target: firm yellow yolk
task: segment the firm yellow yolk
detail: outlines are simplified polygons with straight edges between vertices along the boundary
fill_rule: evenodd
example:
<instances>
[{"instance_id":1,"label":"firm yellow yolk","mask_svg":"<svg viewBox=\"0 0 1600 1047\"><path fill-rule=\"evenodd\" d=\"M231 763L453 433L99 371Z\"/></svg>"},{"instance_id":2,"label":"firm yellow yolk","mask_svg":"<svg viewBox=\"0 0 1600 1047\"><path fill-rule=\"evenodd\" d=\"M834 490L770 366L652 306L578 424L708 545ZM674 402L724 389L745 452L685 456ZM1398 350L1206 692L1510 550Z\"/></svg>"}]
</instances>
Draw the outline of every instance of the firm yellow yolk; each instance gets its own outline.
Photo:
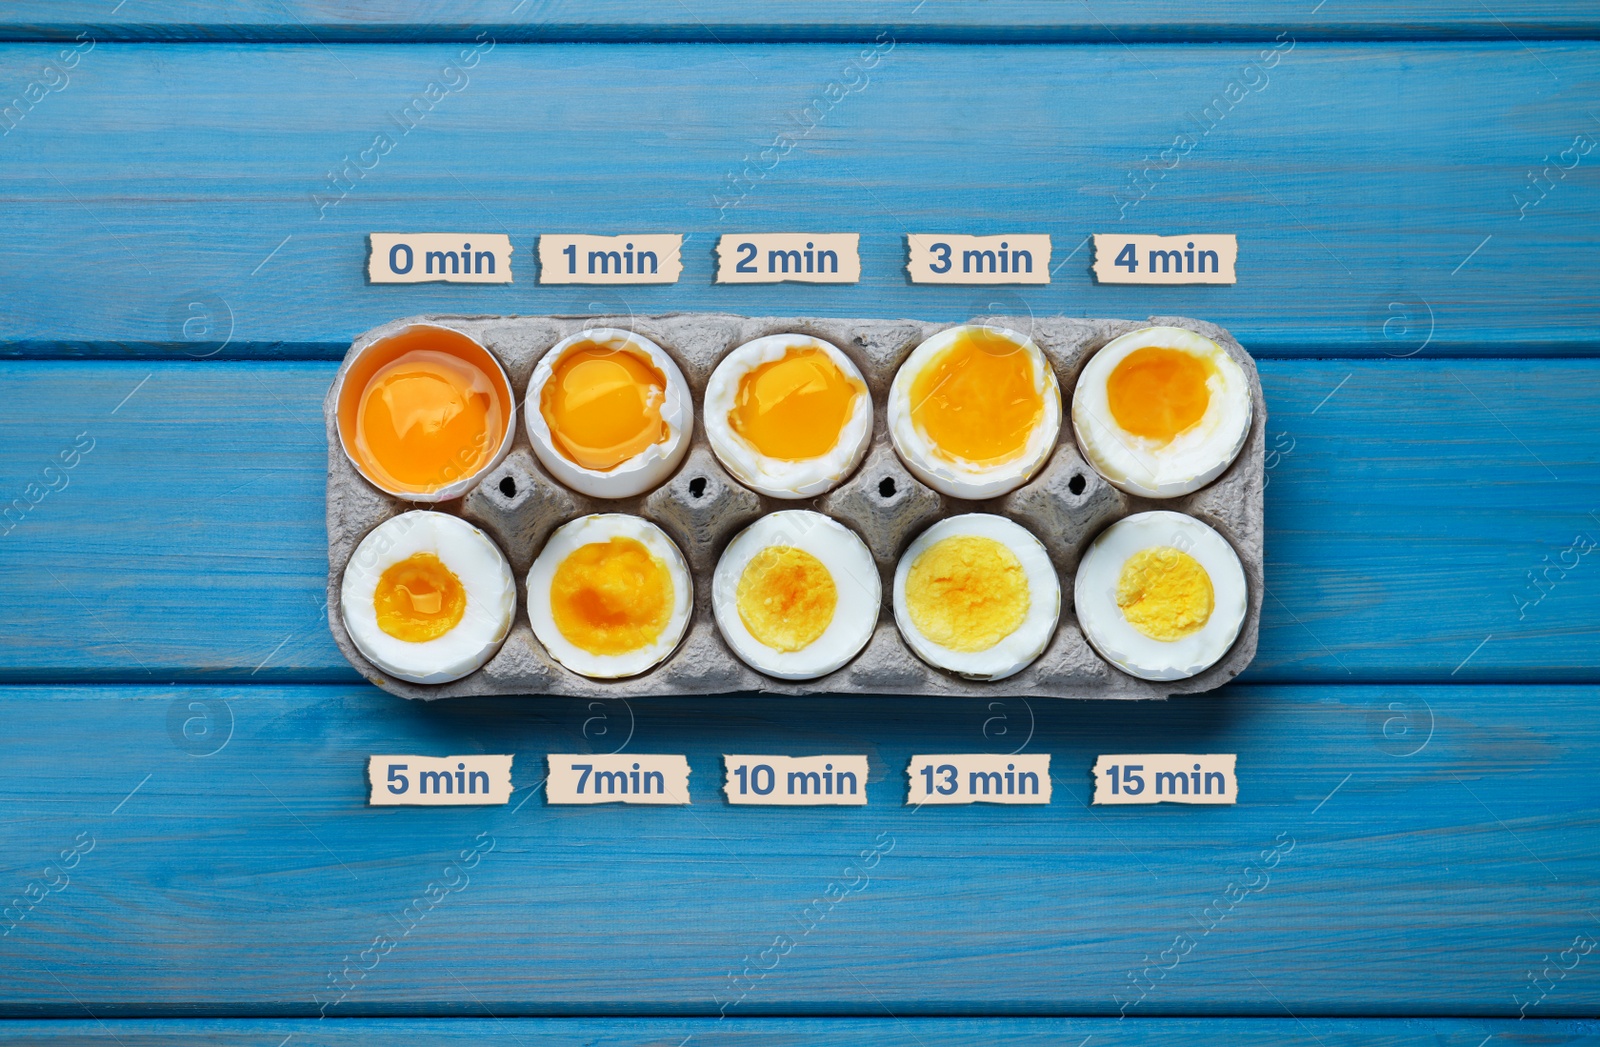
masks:
<instances>
[{"instance_id":1,"label":"firm yellow yolk","mask_svg":"<svg viewBox=\"0 0 1600 1047\"><path fill-rule=\"evenodd\" d=\"M1209 378L1217 372L1209 360L1178 350L1159 347L1146 347L1134 351L1117 364L1107 381L1107 393L1110 411L1119 427L1126 432L1165 444L1199 421L1205 414L1210 402Z\"/></svg>"},{"instance_id":2,"label":"firm yellow yolk","mask_svg":"<svg viewBox=\"0 0 1600 1047\"><path fill-rule=\"evenodd\" d=\"M932 642L954 651L973 652L990 649L1017 629L1025 620L1031 603L1027 576L1015 553L993 538L967 535L941 539L918 556L908 572L905 590L907 609L916 628Z\"/></svg>"},{"instance_id":3,"label":"firm yellow yolk","mask_svg":"<svg viewBox=\"0 0 1600 1047\"><path fill-rule=\"evenodd\" d=\"M609 471L669 437L669 428L662 415L667 383L665 376L642 354L626 349L619 350L591 343L574 346L555 364L552 375L541 392L540 409L557 449L577 465L597 471Z\"/></svg>"},{"instance_id":4,"label":"firm yellow yolk","mask_svg":"<svg viewBox=\"0 0 1600 1047\"><path fill-rule=\"evenodd\" d=\"M999 334L981 329L963 334L913 378L910 390L912 422L940 457L983 466L1002 464L1020 457L1044 412L1043 396L1036 382L1033 360L1024 348Z\"/></svg>"},{"instance_id":5,"label":"firm yellow yolk","mask_svg":"<svg viewBox=\"0 0 1600 1047\"><path fill-rule=\"evenodd\" d=\"M1214 590L1208 574L1199 562L1182 550L1161 546L1138 551L1125 562L1119 576L1116 599L1127 621L1142 634L1153 639L1171 642L1195 633L1204 627L1214 609Z\"/></svg>"},{"instance_id":6,"label":"firm yellow yolk","mask_svg":"<svg viewBox=\"0 0 1600 1047\"><path fill-rule=\"evenodd\" d=\"M419 552L388 567L379 578L374 597L374 606L379 627L390 636L409 642L426 642L446 634L461 622L466 606L466 595L460 579L433 553Z\"/></svg>"},{"instance_id":7,"label":"firm yellow yolk","mask_svg":"<svg viewBox=\"0 0 1600 1047\"><path fill-rule=\"evenodd\" d=\"M787 546L770 546L763 549L750 560L741 574L736 590L736 604L743 624L759 642L778 651L791 652L802 650L823 635L833 618L837 604L837 589L832 575L819 559L804 550Z\"/></svg>"},{"instance_id":8,"label":"firm yellow yolk","mask_svg":"<svg viewBox=\"0 0 1600 1047\"><path fill-rule=\"evenodd\" d=\"M594 655L619 655L648 647L655 642L669 623L676 593L669 568L636 539L615 536L607 541L590 543L573 551L557 568L552 579L550 596L553 619L563 636L576 646Z\"/></svg>"},{"instance_id":9,"label":"firm yellow yolk","mask_svg":"<svg viewBox=\"0 0 1600 1047\"><path fill-rule=\"evenodd\" d=\"M862 384L844 373L823 350L812 348L789 349L783 358L760 364L742 377L728 420L734 431L751 443L760 454L770 458L794 461L819 457L834 449L854 410L857 398L866 393Z\"/></svg>"},{"instance_id":10,"label":"firm yellow yolk","mask_svg":"<svg viewBox=\"0 0 1600 1047\"><path fill-rule=\"evenodd\" d=\"M423 349L405 352L373 373L361 392L356 413L356 437L352 451L367 472L394 490L428 494L474 473L491 458L504 438L508 416L490 376L472 361L448 352Z\"/></svg>"}]
</instances>

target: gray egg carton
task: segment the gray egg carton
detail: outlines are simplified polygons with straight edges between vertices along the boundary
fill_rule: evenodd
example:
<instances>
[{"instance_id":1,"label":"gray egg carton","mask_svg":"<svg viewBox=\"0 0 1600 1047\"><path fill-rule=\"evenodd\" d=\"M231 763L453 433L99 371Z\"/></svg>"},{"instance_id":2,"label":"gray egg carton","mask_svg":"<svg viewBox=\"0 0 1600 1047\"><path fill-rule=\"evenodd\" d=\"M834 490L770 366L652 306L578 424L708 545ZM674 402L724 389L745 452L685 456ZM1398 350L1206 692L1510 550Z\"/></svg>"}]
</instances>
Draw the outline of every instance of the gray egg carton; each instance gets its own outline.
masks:
<instances>
[{"instance_id":1,"label":"gray egg carton","mask_svg":"<svg viewBox=\"0 0 1600 1047\"><path fill-rule=\"evenodd\" d=\"M1214 689L1241 673L1256 653L1263 586L1264 401L1254 361L1225 329L1179 316L1143 321L992 316L973 319L1030 334L1056 369L1063 397L1063 432L1053 455L1030 484L999 498L974 503L941 495L915 479L899 461L886 430L886 397L895 371L918 344L951 324L907 320L750 317L704 312L655 316L417 316L382 325L355 338L351 353L417 322L459 330L484 344L504 365L517 400L514 445L502 463L461 499L429 506L405 502L379 491L360 476L340 449L332 390L324 404L328 440L327 525L329 542L328 621L339 648L362 676L395 695L422 700L481 695L556 695L607 698L752 691L792 695L819 693L1144 699ZM1255 407L1249 437L1237 460L1218 480L1192 495L1163 501L1133 497L1108 484L1081 458L1070 424L1070 400L1080 369L1092 353L1117 336L1152 324L1188 328L1213 339L1235 358L1248 376ZM480 670L452 683L424 686L393 679L363 658L344 629L340 607L342 572L358 542L381 521L416 507L461 515L489 534L510 559L520 592L512 630L500 651ZM1153 683L1126 675L1099 657L1080 632L1072 605L1073 581L1080 554L1103 528L1123 516L1156 508L1185 512L1216 528L1238 552L1248 581L1248 613L1239 637L1227 655L1207 671L1186 680ZM556 342L587 327L628 328L653 340L678 363L693 391L696 417L691 449L673 477L643 496L614 500L591 499L562 487L545 472L533 454L520 417L523 395L537 359ZM882 574L883 606L872 640L854 660L814 681L787 682L768 677L744 664L722 641L710 608L712 570L723 548L740 529L766 512L812 507L850 526L864 538ZM698 416L706 380L726 351L755 338L785 332L807 333L837 345L856 363L868 382L876 410L873 443L861 466L841 486L818 498L796 501L767 498L739 485L715 459ZM918 533L939 518L975 511L997 513L1016 520L1041 539L1060 574L1063 607L1057 633L1041 657L1016 675L994 683L967 680L923 663L903 643L893 619L891 588L897 558ZM684 639L673 655L646 674L622 680L592 680L565 669L546 652L533 633L526 614L526 573L548 536L559 524L591 512L637 513L661 526L681 546L695 580L695 609Z\"/></svg>"}]
</instances>

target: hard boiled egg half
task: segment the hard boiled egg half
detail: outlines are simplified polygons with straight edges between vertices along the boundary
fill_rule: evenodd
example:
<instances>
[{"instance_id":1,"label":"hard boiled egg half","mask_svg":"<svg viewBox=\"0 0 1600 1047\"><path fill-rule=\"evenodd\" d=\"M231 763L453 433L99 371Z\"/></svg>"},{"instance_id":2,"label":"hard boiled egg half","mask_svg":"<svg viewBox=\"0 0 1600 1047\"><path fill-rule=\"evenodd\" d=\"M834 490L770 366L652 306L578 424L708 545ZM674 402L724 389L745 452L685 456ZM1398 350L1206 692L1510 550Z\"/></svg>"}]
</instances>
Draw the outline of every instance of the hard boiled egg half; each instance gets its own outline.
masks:
<instances>
[{"instance_id":1,"label":"hard boiled egg half","mask_svg":"<svg viewBox=\"0 0 1600 1047\"><path fill-rule=\"evenodd\" d=\"M1043 545L1027 530L1006 518L989 514L966 514L938 521L915 539L897 564L892 600L897 624L910 649L928 663L970 678L989 680L1005 679L1027 666L1044 651L1056 629L1060 607L1060 583Z\"/></svg>"},{"instance_id":2,"label":"hard boiled egg half","mask_svg":"<svg viewBox=\"0 0 1600 1047\"><path fill-rule=\"evenodd\" d=\"M568 669L585 676L604 679L633 676L652 668L673 652L686 631L693 600L692 579L681 551L659 527L641 518L623 514L591 514L566 523L552 534L528 574L528 608L533 632L553 657Z\"/></svg>"},{"instance_id":3,"label":"hard boiled egg half","mask_svg":"<svg viewBox=\"0 0 1600 1047\"><path fill-rule=\"evenodd\" d=\"M345 628L355 646L374 666L404 681L435 685L456 680L480 668L499 649L509 630L517 596L509 563L495 544L481 531L456 516L430 511L410 511L382 522L358 544L345 570L341 590L341 610Z\"/></svg>"},{"instance_id":4,"label":"hard boiled egg half","mask_svg":"<svg viewBox=\"0 0 1600 1047\"><path fill-rule=\"evenodd\" d=\"M761 672L786 680L811 679L833 671L852 659L868 643L877 621L882 591L877 568L862 538L841 524L816 512L790 509L762 517L735 537L718 561L713 580L713 610L721 634L739 657Z\"/></svg>"},{"instance_id":5,"label":"hard boiled egg half","mask_svg":"<svg viewBox=\"0 0 1600 1047\"><path fill-rule=\"evenodd\" d=\"M686 454L692 427L692 406L689 388L676 363L653 341L621 329L587 329L558 342L537 362L526 394L525 425L535 454L556 479L573 490L598 498L629 498L659 485L673 472Z\"/></svg>"},{"instance_id":6,"label":"hard boiled egg half","mask_svg":"<svg viewBox=\"0 0 1600 1047\"><path fill-rule=\"evenodd\" d=\"M1101 348L1083 369L1076 385L1072 406L1073 428L1085 457L1109 482L1128 493L1154 498L1175 497L1198 490L1225 471L1240 451L1251 429L1252 397L1244 371L1218 344L1194 332L1173 327L1154 327L1122 335Z\"/></svg>"},{"instance_id":7,"label":"hard boiled egg half","mask_svg":"<svg viewBox=\"0 0 1600 1047\"><path fill-rule=\"evenodd\" d=\"M741 483L771 497L790 499L813 497L834 488L860 464L871 438L872 400L858 368L840 349L823 340L802 334L778 334L757 339L735 348L717 366L707 383L703 412L708 439L718 458Z\"/></svg>"},{"instance_id":8,"label":"hard boiled egg half","mask_svg":"<svg viewBox=\"0 0 1600 1047\"><path fill-rule=\"evenodd\" d=\"M1132 515L1114 523L1097 537L1079 563L1074 592L1076 612L1083 634L1101 655L1128 674L1147 680L1176 680L1196 675L1216 663L1229 650L1241 630L1247 610L1247 586L1240 560L1230 544L1211 527L1186 515L1165 510Z\"/></svg>"}]
</instances>

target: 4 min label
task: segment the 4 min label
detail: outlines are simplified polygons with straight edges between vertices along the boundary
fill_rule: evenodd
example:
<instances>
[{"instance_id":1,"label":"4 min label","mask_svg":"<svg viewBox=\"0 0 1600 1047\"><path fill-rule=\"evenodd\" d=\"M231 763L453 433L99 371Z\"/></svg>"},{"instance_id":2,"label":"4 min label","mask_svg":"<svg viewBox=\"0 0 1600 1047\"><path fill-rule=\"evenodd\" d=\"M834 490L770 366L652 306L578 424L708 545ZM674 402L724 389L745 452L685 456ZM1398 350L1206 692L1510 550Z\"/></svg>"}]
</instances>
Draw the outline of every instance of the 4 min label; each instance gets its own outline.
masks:
<instances>
[{"instance_id":1,"label":"4 min label","mask_svg":"<svg viewBox=\"0 0 1600 1047\"><path fill-rule=\"evenodd\" d=\"M1232 234L1191 234L1172 236L1109 234L1094 234L1094 272L1098 282L1105 284L1236 284L1237 237Z\"/></svg>"}]
</instances>

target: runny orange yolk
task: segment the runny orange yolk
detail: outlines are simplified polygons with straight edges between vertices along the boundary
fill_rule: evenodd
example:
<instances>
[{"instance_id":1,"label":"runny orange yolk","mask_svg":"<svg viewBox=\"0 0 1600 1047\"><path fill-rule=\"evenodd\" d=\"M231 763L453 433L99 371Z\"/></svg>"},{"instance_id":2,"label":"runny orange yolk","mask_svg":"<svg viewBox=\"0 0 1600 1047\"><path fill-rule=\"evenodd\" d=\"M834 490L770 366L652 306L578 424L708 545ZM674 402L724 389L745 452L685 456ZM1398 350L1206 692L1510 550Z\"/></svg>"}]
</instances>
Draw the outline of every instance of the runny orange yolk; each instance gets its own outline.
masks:
<instances>
[{"instance_id":1,"label":"runny orange yolk","mask_svg":"<svg viewBox=\"0 0 1600 1047\"><path fill-rule=\"evenodd\" d=\"M1135 350L1116 365L1107 381L1107 396L1110 410L1118 426L1126 432L1165 444L1199 421L1205 414L1210 402L1208 379L1217 372L1209 360L1178 350L1160 347L1146 347Z\"/></svg>"},{"instance_id":2,"label":"runny orange yolk","mask_svg":"<svg viewBox=\"0 0 1600 1047\"><path fill-rule=\"evenodd\" d=\"M1023 624L1030 607L1030 591L1026 573L1015 553L996 539L973 535L959 535L942 539L924 550L911 565L905 584L906 607L916 629L935 644L955 651L972 652L990 649Z\"/></svg>"},{"instance_id":3,"label":"runny orange yolk","mask_svg":"<svg viewBox=\"0 0 1600 1047\"><path fill-rule=\"evenodd\" d=\"M983 466L1003 464L1021 456L1044 413L1043 395L1037 383L1034 361L1026 349L993 331L977 330L963 334L916 375L910 389L912 423L940 457Z\"/></svg>"},{"instance_id":4,"label":"runny orange yolk","mask_svg":"<svg viewBox=\"0 0 1600 1047\"><path fill-rule=\"evenodd\" d=\"M635 538L615 537L581 546L566 557L556 569L551 583L550 598L553 618L562 635L574 645L594 655L617 655L639 650L654 643L669 623L674 605L674 582L667 566Z\"/></svg>"},{"instance_id":5,"label":"runny orange yolk","mask_svg":"<svg viewBox=\"0 0 1600 1047\"><path fill-rule=\"evenodd\" d=\"M667 383L665 376L638 352L590 343L572 346L557 361L540 397L540 409L557 449L575 464L595 471L609 471L669 437L669 428L662 415Z\"/></svg>"},{"instance_id":6,"label":"runny orange yolk","mask_svg":"<svg viewBox=\"0 0 1600 1047\"><path fill-rule=\"evenodd\" d=\"M736 605L741 619L753 637L766 646L782 652L795 652L805 648L822 636L832 621L837 605L837 587L827 567L811 553L791 546L768 546L758 553L745 565L736 588Z\"/></svg>"},{"instance_id":7,"label":"runny orange yolk","mask_svg":"<svg viewBox=\"0 0 1600 1047\"><path fill-rule=\"evenodd\" d=\"M782 358L760 364L740 379L733 409L729 413L729 425L764 457L793 461L816 458L833 450L852 415L858 397L866 394L860 382L843 372L823 349L812 348L790 348Z\"/></svg>"},{"instance_id":8,"label":"runny orange yolk","mask_svg":"<svg viewBox=\"0 0 1600 1047\"><path fill-rule=\"evenodd\" d=\"M459 578L433 553L419 552L388 567L379 578L374 597L374 607L379 627L387 634L403 641L422 642L438 638L455 628L461 622L466 606L465 591Z\"/></svg>"}]
</instances>

